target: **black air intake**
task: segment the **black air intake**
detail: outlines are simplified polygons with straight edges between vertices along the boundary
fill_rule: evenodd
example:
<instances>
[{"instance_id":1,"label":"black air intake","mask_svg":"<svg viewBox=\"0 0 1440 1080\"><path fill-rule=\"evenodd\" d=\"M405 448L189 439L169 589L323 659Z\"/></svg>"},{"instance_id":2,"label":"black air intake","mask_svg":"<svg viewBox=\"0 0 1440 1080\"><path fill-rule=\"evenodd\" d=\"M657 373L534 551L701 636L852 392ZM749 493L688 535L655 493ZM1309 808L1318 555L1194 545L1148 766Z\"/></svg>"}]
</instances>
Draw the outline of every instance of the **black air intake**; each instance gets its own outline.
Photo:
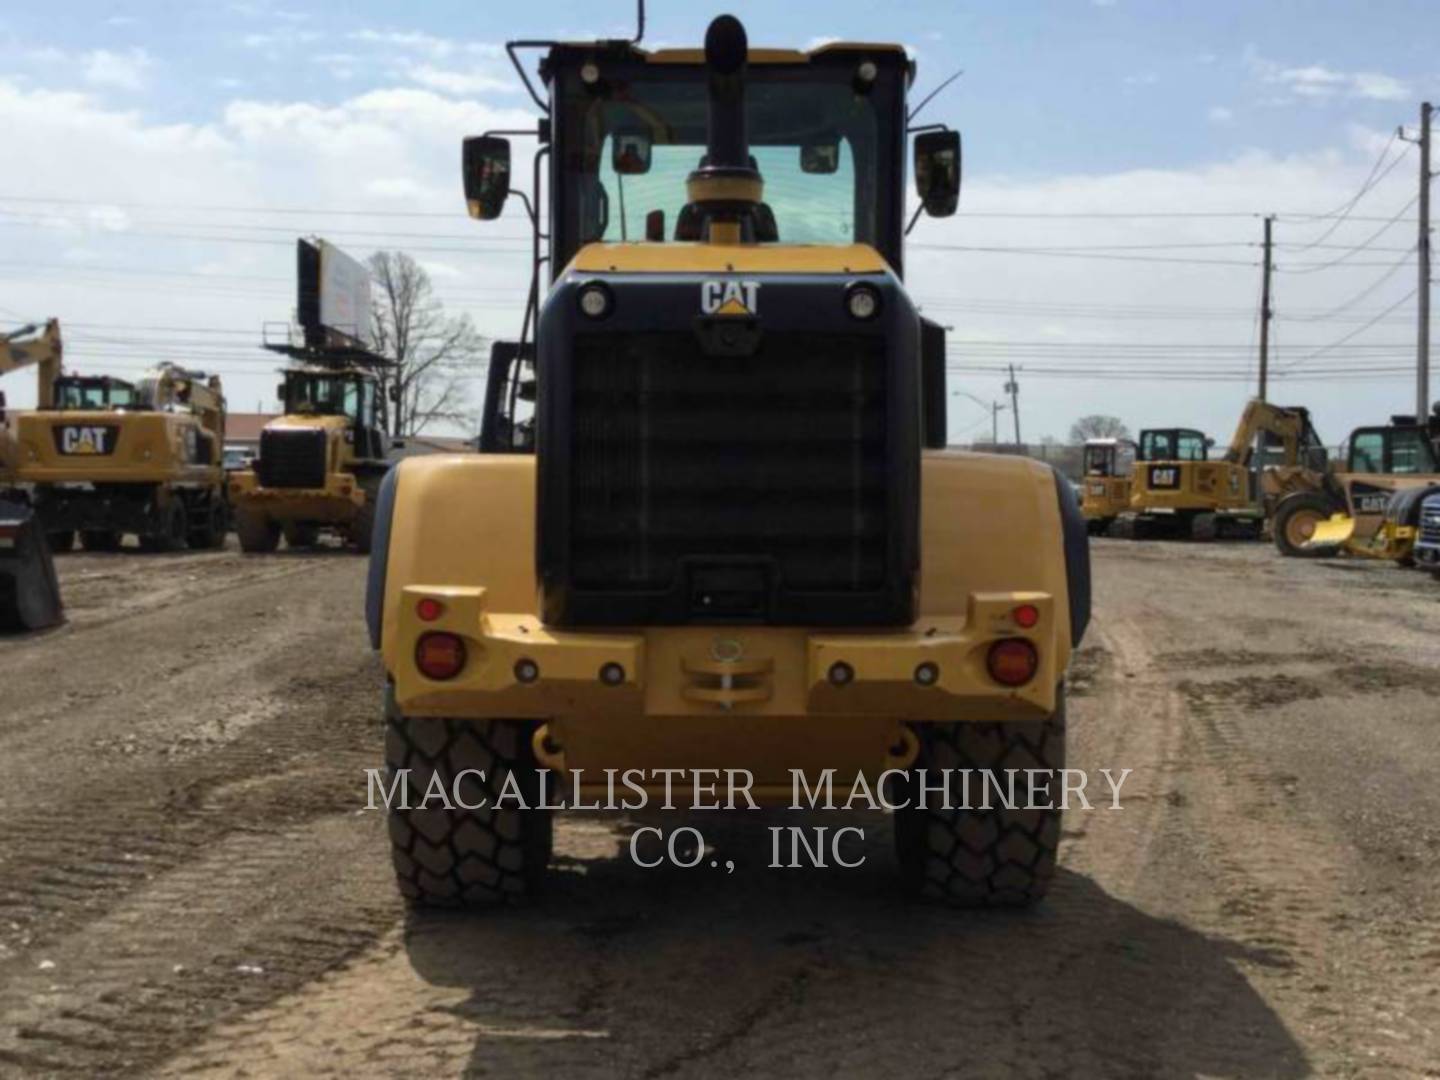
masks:
<instances>
[{"instance_id":1,"label":"black air intake","mask_svg":"<svg viewBox=\"0 0 1440 1080\"><path fill-rule=\"evenodd\" d=\"M316 489L325 487L327 462L326 457L327 436L325 430L299 428L283 429L264 430L261 435L259 457L255 467L262 486L272 488Z\"/></svg>"}]
</instances>

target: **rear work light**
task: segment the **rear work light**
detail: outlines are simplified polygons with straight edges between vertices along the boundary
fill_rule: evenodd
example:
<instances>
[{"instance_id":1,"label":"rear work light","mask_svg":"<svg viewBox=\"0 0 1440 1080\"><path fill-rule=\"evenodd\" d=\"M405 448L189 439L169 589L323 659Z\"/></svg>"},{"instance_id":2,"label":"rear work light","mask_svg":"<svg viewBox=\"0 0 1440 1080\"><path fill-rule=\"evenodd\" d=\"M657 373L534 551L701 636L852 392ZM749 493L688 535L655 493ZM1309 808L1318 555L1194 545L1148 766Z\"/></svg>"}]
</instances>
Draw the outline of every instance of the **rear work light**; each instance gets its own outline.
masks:
<instances>
[{"instance_id":1,"label":"rear work light","mask_svg":"<svg viewBox=\"0 0 1440 1080\"><path fill-rule=\"evenodd\" d=\"M987 667L990 675L997 683L1009 687L1019 687L1029 682L1036 673L1039 663L1038 654L1033 644L1023 639L1006 639L995 642L990 648L987 659Z\"/></svg>"},{"instance_id":2,"label":"rear work light","mask_svg":"<svg viewBox=\"0 0 1440 1080\"><path fill-rule=\"evenodd\" d=\"M432 632L421 635L416 647L416 664L422 674L433 680L443 681L455 677L464 667L466 660L466 650L463 640L456 635L443 632Z\"/></svg>"}]
</instances>

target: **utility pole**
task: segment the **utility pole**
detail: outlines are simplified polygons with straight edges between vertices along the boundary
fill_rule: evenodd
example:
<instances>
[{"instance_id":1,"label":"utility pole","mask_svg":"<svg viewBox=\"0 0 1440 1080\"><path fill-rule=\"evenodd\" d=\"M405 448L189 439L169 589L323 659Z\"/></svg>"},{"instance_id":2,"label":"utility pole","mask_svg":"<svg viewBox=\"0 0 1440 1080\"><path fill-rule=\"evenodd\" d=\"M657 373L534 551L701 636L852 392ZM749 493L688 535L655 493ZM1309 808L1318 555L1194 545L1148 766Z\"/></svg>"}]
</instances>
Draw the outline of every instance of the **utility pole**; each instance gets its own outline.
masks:
<instances>
[{"instance_id":1,"label":"utility pole","mask_svg":"<svg viewBox=\"0 0 1440 1080\"><path fill-rule=\"evenodd\" d=\"M1431 242L1430 238L1431 126L1433 107L1428 101L1421 104L1419 222L1418 253L1419 276L1418 289L1417 391L1416 417L1422 424L1430 413L1429 343L1430 333L1430 288Z\"/></svg>"},{"instance_id":2,"label":"utility pole","mask_svg":"<svg viewBox=\"0 0 1440 1080\"><path fill-rule=\"evenodd\" d=\"M1011 405L1014 421L1014 431L1016 449L1018 453L1022 444L1021 439L1020 419L1018 407L1018 382L1016 381L1014 364L1009 364L1009 381L1005 386L1005 391L1011 395Z\"/></svg>"},{"instance_id":3,"label":"utility pole","mask_svg":"<svg viewBox=\"0 0 1440 1080\"><path fill-rule=\"evenodd\" d=\"M998 414L1006 407L997 401L991 403L992 419L992 448L998 448Z\"/></svg>"},{"instance_id":4,"label":"utility pole","mask_svg":"<svg viewBox=\"0 0 1440 1080\"><path fill-rule=\"evenodd\" d=\"M1273 247L1272 236L1274 215L1267 215L1264 220L1263 267L1260 328L1259 378L1258 399L1263 402L1267 401L1269 368L1269 329L1272 316L1271 303L1271 283L1273 264Z\"/></svg>"}]
</instances>

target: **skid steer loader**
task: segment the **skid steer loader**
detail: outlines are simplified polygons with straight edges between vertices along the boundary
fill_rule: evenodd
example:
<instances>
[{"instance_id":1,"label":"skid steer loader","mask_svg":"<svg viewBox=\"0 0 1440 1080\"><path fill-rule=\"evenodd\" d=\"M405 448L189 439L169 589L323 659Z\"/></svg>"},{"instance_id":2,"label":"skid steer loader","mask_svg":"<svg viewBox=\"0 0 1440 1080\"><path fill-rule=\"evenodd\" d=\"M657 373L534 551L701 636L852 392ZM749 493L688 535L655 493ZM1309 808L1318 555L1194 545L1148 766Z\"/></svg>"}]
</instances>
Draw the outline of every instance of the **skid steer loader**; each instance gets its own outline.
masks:
<instances>
[{"instance_id":1,"label":"skid steer loader","mask_svg":"<svg viewBox=\"0 0 1440 1080\"><path fill-rule=\"evenodd\" d=\"M945 328L921 318L903 286L907 103L914 67L901 45L829 44L813 50L751 49L737 19L716 18L701 49L642 50L634 41L546 42L535 99L545 111L531 191L548 193L548 213L536 216L536 273L520 339L495 349L480 454L404 460L381 487L366 614L388 677L386 759L392 778L464 788L457 804L390 805L393 861L401 893L417 904L485 905L538 889L550 853L551 815L533 801L545 780L583 800L604 796L608 769L660 800L664 770L745 774L755 804L791 805L797 776L890 789L900 867L913 889L955 905L1030 905L1047 891L1060 838L1059 809L979 808L956 795L957 769L1059 768L1065 751L1065 669L1089 621L1089 542L1072 487L1052 469L1033 460L945 451ZM913 139L919 214L953 214L961 187L959 133L930 124ZM466 139L462 161L470 214L495 219L512 187L509 142L494 134Z\"/></svg>"},{"instance_id":2,"label":"skid steer loader","mask_svg":"<svg viewBox=\"0 0 1440 1080\"><path fill-rule=\"evenodd\" d=\"M7 411L5 396L0 390L0 630L17 631L45 629L62 621L63 613L59 586L45 533L36 520L26 492L18 488L15 472L16 446L12 425L17 417ZM31 366L37 366L39 405L47 407L53 384L63 369L63 349L59 321L51 318L42 329L32 324L0 337L0 375Z\"/></svg>"},{"instance_id":3,"label":"skid steer loader","mask_svg":"<svg viewBox=\"0 0 1440 1080\"><path fill-rule=\"evenodd\" d=\"M17 420L16 476L27 487L54 552L69 551L78 533L86 551L116 551L125 534L136 534L144 551L219 548L229 527L221 461L226 407L219 378L166 363L136 381L65 374L55 381L49 407L21 415Z\"/></svg>"}]
</instances>

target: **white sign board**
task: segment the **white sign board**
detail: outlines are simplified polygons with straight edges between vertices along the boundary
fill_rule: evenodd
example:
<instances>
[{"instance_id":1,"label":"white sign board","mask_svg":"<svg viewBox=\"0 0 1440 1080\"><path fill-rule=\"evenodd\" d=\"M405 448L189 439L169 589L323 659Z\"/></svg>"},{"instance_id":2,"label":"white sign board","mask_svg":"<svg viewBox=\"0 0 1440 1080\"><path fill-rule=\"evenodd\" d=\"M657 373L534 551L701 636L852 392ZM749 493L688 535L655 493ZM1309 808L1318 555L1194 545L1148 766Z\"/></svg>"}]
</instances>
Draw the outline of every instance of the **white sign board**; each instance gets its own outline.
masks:
<instances>
[{"instance_id":1,"label":"white sign board","mask_svg":"<svg viewBox=\"0 0 1440 1080\"><path fill-rule=\"evenodd\" d=\"M317 332L326 336L339 335L367 348L373 347L371 319L371 276L367 267L324 239L311 242L302 239L299 243L299 321L307 332Z\"/></svg>"}]
</instances>

